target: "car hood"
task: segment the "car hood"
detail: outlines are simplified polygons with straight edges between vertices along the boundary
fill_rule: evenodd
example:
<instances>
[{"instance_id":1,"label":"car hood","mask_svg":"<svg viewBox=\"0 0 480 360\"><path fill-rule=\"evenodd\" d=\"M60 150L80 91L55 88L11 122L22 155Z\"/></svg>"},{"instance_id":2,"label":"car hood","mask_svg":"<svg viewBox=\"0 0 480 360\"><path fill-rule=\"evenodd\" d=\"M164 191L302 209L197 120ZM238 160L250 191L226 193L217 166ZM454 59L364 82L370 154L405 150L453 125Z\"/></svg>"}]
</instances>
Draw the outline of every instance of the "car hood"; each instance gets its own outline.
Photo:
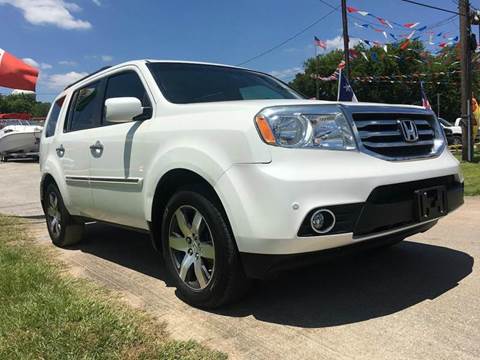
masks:
<instances>
[{"instance_id":1,"label":"car hood","mask_svg":"<svg viewBox=\"0 0 480 360\"><path fill-rule=\"evenodd\" d=\"M405 111L411 110L416 112L421 111L427 111L423 107L412 105L398 105L379 103L357 102L344 102L301 99L270 99L268 100L243 100L235 101L213 102L186 104L170 104L170 109L172 114L199 113L240 112L246 113L251 117L255 116L258 112L267 107L278 106L304 106L327 105L341 105L349 109L353 112L357 109L363 111L368 110L374 112L392 111L394 109Z\"/></svg>"}]
</instances>

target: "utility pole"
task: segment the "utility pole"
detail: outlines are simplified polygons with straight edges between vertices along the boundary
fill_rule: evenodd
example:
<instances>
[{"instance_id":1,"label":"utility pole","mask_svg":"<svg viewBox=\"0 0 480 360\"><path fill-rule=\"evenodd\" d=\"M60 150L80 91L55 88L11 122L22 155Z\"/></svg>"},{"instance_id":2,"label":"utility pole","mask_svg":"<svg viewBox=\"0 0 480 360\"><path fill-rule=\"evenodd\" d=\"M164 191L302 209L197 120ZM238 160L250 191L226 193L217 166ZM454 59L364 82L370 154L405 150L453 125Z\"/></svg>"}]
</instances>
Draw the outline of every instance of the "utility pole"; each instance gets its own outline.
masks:
<instances>
[{"instance_id":1,"label":"utility pole","mask_svg":"<svg viewBox=\"0 0 480 360\"><path fill-rule=\"evenodd\" d=\"M315 53L314 66L316 74L315 75L315 81L316 95L315 99L318 100L319 100L319 66L318 47L316 43L315 46Z\"/></svg>"},{"instance_id":2,"label":"utility pole","mask_svg":"<svg viewBox=\"0 0 480 360\"><path fill-rule=\"evenodd\" d=\"M437 116L439 119L440 115L440 93L437 93Z\"/></svg>"},{"instance_id":3,"label":"utility pole","mask_svg":"<svg viewBox=\"0 0 480 360\"><path fill-rule=\"evenodd\" d=\"M462 138L462 160L471 162L473 158L472 134L471 107L472 86L471 65L471 17L469 0L459 0L460 32L461 54L460 58L461 62L461 88Z\"/></svg>"},{"instance_id":4,"label":"utility pole","mask_svg":"<svg viewBox=\"0 0 480 360\"><path fill-rule=\"evenodd\" d=\"M347 13L346 0L341 0L342 13L343 33L344 48L345 66L345 72L347 73L347 77L350 82L351 80L350 64L349 51L349 45L348 26Z\"/></svg>"}]
</instances>

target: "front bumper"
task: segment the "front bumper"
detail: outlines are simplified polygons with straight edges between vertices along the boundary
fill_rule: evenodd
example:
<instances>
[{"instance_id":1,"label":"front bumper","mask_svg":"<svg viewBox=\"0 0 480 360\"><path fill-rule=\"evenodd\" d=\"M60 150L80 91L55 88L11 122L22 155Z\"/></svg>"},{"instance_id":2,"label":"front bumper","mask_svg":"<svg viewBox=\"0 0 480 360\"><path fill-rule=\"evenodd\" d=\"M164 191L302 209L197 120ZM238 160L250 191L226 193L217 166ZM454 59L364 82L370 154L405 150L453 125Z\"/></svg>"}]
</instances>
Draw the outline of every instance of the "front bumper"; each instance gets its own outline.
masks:
<instances>
[{"instance_id":1,"label":"front bumper","mask_svg":"<svg viewBox=\"0 0 480 360\"><path fill-rule=\"evenodd\" d=\"M323 261L336 257L345 256L360 251L381 246L387 242L398 239L402 239L428 230L436 224L438 220L434 220L390 232L386 232L382 234L377 234L373 237L366 237L360 241L344 246L319 251L296 254L280 255L253 254L251 253L240 253L243 266L248 278L263 279L273 274L290 269L308 266Z\"/></svg>"},{"instance_id":2,"label":"front bumper","mask_svg":"<svg viewBox=\"0 0 480 360\"><path fill-rule=\"evenodd\" d=\"M392 162L383 160L358 152L273 148L272 153L272 162L267 164L241 164L235 165L225 172L214 186L224 206L237 243L240 253L275 255L287 255L312 252L353 244L367 239L369 235L393 229L400 229L413 223L399 220L382 227L385 219L391 218L390 209L377 207L375 212L378 216L372 216L374 228L355 233L354 228L335 233L317 236L299 236L299 230L305 218L312 210L320 207L343 206L354 204L365 204L375 188L393 184L393 191L397 188L395 184L422 181L434 178L450 177L457 188L464 182L459 170L458 162L447 150L435 158L414 161ZM392 205L391 209L401 206L408 206L399 203ZM349 218L354 224L358 219L349 215ZM463 199L462 191L456 193ZM420 184L418 188L425 187Z\"/></svg>"}]
</instances>

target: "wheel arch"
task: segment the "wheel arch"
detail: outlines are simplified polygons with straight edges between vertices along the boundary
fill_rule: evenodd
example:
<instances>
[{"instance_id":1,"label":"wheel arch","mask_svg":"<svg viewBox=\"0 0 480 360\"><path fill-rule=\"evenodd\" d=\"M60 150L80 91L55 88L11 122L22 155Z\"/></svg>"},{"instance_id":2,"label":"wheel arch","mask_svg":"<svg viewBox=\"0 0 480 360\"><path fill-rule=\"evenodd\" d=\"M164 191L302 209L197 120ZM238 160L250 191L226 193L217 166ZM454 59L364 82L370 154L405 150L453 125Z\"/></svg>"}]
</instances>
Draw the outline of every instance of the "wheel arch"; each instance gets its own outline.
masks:
<instances>
[{"instance_id":1,"label":"wheel arch","mask_svg":"<svg viewBox=\"0 0 480 360\"><path fill-rule=\"evenodd\" d=\"M174 193L180 189L185 188L197 189L208 196L210 200L214 202L225 217L228 227L232 232L229 220L222 202L213 185L207 180L196 172L185 168L176 168L168 171L161 177L156 186L153 198L151 210L151 220L149 224L152 235L152 241L154 246L157 250L161 250L161 222L164 210L169 200Z\"/></svg>"},{"instance_id":2,"label":"wheel arch","mask_svg":"<svg viewBox=\"0 0 480 360\"><path fill-rule=\"evenodd\" d=\"M45 192L48 186L53 183L54 184L58 187L58 185L53 176L49 173L44 173L42 176L40 183L40 198L41 204L43 209L45 209L44 205L44 198Z\"/></svg>"}]
</instances>

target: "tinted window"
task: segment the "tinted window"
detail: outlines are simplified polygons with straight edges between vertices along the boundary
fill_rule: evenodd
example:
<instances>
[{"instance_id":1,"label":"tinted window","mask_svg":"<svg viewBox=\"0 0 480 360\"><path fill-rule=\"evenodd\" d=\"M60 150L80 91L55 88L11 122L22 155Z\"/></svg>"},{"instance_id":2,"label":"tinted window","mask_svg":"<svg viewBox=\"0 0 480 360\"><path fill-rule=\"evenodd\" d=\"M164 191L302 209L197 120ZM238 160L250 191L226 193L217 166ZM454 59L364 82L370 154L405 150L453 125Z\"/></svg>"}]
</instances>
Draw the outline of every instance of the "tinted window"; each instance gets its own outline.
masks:
<instances>
[{"instance_id":1,"label":"tinted window","mask_svg":"<svg viewBox=\"0 0 480 360\"><path fill-rule=\"evenodd\" d=\"M145 88L138 75L133 71L129 71L110 77L108 80L105 95L105 99L120 97L134 97L139 99L144 107L150 108L151 104ZM151 118L151 110L146 110L143 115L141 115L134 120ZM103 114L103 123L108 124L113 124L106 121Z\"/></svg>"},{"instance_id":2,"label":"tinted window","mask_svg":"<svg viewBox=\"0 0 480 360\"><path fill-rule=\"evenodd\" d=\"M445 126L450 127L453 125L447 121L446 120L442 118L438 118L438 120Z\"/></svg>"},{"instance_id":3,"label":"tinted window","mask_svg":"<svg viewBox=\"0 0 480 360\"><path fill-rule=\"evenodd\" d=\"M261 99L296 99L303 98L286 85L272 77L264 74L246 70L221 66L181 63L150 63L148 66L165 97L172 103L191 103L225 101Z\"/></svg>"},{"instance_id":4,"label":"tinted window","mask_svg":"<svg viewBox=\"0 0 480 360\"><path fill-rule=\"evenodd\" d=\"M60 112L64 102L65 98L66 97L63 97L59 99L53 104L48 118L46 127L45 132L46 137L49 137L54 135Z\"/></svg>"},{"instance_id":5,"label":"tinted window","mask_svg":"<svg viewBox=\"0 0 480 360\"><path fill-rule=\"evenodd\" d=\"M100 82L95 82L97 83L90 84L76 91L74 95L73 105L71 109L70 125L68 129L70 131L82 130L94 127L98 124L101 103L100 88Z\"/></svg>"},{"instance_id":6,"label":"tinted window","mask_svg":"<svg viewBox=\"0 0 480 360\"><path fill-rule=\"evenodd\" d=\"M131 71L123 73L110 77L108 80L107 86L105 94L105 99L113 98L118 97L136 97L142 102L142 106L147 107L151 106L147 93L138 75L134 71Z\"/></svg>"}]
</instances>

